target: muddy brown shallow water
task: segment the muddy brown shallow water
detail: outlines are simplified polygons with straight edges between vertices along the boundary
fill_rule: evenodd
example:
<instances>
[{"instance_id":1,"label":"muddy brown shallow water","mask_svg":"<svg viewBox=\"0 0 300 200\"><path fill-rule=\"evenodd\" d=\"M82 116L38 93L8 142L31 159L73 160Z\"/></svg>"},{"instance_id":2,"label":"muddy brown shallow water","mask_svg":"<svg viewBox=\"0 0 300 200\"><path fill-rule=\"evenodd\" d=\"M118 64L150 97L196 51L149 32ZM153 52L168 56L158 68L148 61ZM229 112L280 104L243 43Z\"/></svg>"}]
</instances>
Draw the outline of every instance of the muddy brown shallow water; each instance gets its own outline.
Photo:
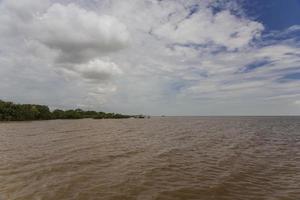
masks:
<instances>
[{"instance_id":1,"label":"muddy brown shallow water","mask_svg":"<svg viewBox=\"0 0 300 200\"><path fill-rule=\"evenodd\" d=\"M65 120L0 123L0 200L61 200L134 199L147 200L151 199L172 200L186 199L215 200L300 200L300 117L167 117L163 118L155 117L150 119L96 120L89 119L79 120Z\"/></svg>"}]
</instances>

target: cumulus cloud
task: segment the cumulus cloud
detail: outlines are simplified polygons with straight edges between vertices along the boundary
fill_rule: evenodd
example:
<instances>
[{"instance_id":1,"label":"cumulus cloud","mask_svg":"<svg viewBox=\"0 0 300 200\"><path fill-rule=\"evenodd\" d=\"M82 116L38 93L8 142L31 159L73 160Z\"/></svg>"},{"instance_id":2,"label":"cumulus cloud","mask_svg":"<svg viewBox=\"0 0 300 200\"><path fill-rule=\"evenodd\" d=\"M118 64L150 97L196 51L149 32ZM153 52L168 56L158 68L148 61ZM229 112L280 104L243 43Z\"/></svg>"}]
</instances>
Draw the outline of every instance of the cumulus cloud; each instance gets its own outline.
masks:
<instances>
[{"instance_id":1,"label":"cumulus cloud","mask_svg":"<svg viewBox=\"0 0 300 200\"><path fill-rule=\"evenodd\" d=\"M294 36L300 31L298 26L289 27L286 31L266 33L263 24L247 17L240 6L236 1L192 0L188 1L182 0L130 0L126 1L112 0L93 1L71 0L36 1L32 0L5 0L0 2L0 65L0 94L6 94L14 100L31 100L26 94L30 94L37 103L46 103L54 106L79 105L87 108L132 113L167 114L248 114L273 113L274 108L281 108L277 113L296 113L295 102L299 100L300 88L299 81L284 78L288 74L299 73L300 53L299 42ZM53 95L49 95L49 90L53 91ZM290 105L288 107L278 105Z\"/></svg>"},{"instance_id":2,"label":"cumulus cloud","mask_svg":"<svg viewBox=\"0 0 300 200\"><path fill-rule=\"evenodd\" d=\"M94 12L88 11L73 4L63 5L57 3L48 8L46 12L39 16L33 25L36 32L36 34L34 38L47 46L54 49L59 50L60 55L57 61L59 62L76 63L82 63L108 52L112 52L123 48L127 46L129 39L129 34L125 25L121 23L115 18L111 16L105 15L100 16Z\"/></svg>"},{"instance_id":3,"label":"cumulus cloud","mask_svg":"<svg viewBox=\"0 0 300 200\"><path fill-rule=\"evenodd\" d=\"M90 81L104 81L111 80L112 76L115 75L119 75L123 72L121 70L115 63L107 61L107 62L97 59L95 60L93 60L86 64L82 64L74 65L75 66L71 69L74 71L84 78L89 80Z\"/></svg>"},{"instance_id":4,"label":"cumulus cloud","mask_svg":"<svg viewBox=\"0 0 300 200\"><path fill-rule=\"evenodd\" d=\"M65 79L69 82L75 82L79 83L80 87L86 87L87 95L101 91L100 99L105 97L105 92L110 93L116 90L112 84L114 76L119 75L122 70L112 61L107 61L106 57L111 53L123 49L128 45L129 39L129 33L125 25L116 18L109 15L102 15L92 11L87 10L75 4L52 3L46 0L41 1L25 0L21 2L13 0L0 1L0 20L1 24L0 33L1 37L0 42L2 47L0 53L4 67L3 71L12 77L12 71L24 71L24 65L40 71L44 70L44 74L34 74L37 76L44 77L45 81L50 74L57 72ZM66 83L62 83L61 89L66 89ZM28 79L37 79L37 77L28 77ZM49 84L54 84L51 77ZM7 62L11 63L9 66Z\"/></svg>"},{"instance_id":5,"label":"cumulus cloud","mask_svg":"<svg viewBox=\"0 0 300 200\"><path fill-rule=\"evenodd\" d=\"M26 0L21 2L13 0L11 1L3 1L0 5L1 12L0 19L3 25L1 28L1 34L6 36L7 38L19 36L26 40L35 40L51 48L58 50L62 58L72 57L65 62L84 62L105 53L118 50L127 46L129 39L129 33L125 25L118 21L115 17L107 15L100 15L92 11L86 10L74 4L70 4L64 5L59 3L51 4L47 1L40 1ZM83 59L78 59L78 57Z\"/></svg>"}]
</instances>

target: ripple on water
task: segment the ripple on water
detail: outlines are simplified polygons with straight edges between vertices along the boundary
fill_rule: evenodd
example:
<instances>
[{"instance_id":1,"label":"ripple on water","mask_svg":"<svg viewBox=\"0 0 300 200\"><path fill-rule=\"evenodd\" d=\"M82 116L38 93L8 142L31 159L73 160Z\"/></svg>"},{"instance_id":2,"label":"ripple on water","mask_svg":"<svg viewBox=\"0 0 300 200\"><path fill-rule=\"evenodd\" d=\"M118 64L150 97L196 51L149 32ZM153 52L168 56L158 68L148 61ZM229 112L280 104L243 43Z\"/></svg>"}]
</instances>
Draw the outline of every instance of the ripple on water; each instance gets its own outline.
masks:
<instances>
[{"instance_id":1,"label":"ripple on water","mask_svg":"<svg viewBox=\"0 0 300 200\"><path fill-rule=\"evenodd\" d=\"M183 199L228 200L238 199L245 200L294 200L300 198L300 117L172 117L158 118L148 119L106 120L62 120L22 123L0 123L0 200L5 199L13 200L52 199L143 199Z\"/></svg>"}]
</instances>

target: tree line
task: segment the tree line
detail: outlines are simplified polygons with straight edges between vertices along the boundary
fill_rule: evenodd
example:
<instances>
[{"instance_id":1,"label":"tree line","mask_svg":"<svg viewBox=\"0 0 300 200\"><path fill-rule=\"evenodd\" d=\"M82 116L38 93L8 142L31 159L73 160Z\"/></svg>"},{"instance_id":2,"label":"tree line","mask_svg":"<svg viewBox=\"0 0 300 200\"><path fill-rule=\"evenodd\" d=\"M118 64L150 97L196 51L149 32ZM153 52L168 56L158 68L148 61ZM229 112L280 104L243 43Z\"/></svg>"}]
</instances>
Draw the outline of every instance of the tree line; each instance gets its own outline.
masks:
<instances>
[{"instance_id":1,"label":"tree line","mask_svg":"<svg viewBox=\"0 0 300 200\"><path fill-rule=\"evenodd\" d=\"M39 120L62 119L81 119L85 118L102 119L114 119L129 118L133 117L138 118L143 118L143 116L138 116L126 115L115 113L110 113L91 111L85 111L80 109L70 110L61 110L57 109L53 111L50 111L49 107L44 105L26 104L16 104L12 102L7 102L0 100L0 121L22 121Z\"/></svg>"}]
</instances>

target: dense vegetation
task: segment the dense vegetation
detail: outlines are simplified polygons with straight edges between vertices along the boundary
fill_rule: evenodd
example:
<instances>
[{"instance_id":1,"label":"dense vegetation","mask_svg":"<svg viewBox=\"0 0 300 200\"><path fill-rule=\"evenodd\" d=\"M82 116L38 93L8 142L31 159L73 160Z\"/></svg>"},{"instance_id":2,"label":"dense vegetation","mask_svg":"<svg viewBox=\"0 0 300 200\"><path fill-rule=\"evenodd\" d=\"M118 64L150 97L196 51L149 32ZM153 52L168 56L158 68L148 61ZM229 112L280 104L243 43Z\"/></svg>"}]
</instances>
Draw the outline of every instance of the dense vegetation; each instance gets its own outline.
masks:
<instances>
[{"instance_id":1,"label":"dense vegetation","mask_svg":"<svg viewBox=\"0 0 300 200\"><path fill-rule=\"evenodd\" d=\"M115 119L135 117L142 117L140 116L134 116L111 113L108 113L92 111L84 111L80 109L72 110L67 110L65 111L56 109L52 113L48 107L48 106L41 105L27 104L16 104L11 102L7 102L0 100L0 121L18 121L35 120L39 120L62 119L81 119L85 118L104 119Z\"/></svg>"}]
</instances>

